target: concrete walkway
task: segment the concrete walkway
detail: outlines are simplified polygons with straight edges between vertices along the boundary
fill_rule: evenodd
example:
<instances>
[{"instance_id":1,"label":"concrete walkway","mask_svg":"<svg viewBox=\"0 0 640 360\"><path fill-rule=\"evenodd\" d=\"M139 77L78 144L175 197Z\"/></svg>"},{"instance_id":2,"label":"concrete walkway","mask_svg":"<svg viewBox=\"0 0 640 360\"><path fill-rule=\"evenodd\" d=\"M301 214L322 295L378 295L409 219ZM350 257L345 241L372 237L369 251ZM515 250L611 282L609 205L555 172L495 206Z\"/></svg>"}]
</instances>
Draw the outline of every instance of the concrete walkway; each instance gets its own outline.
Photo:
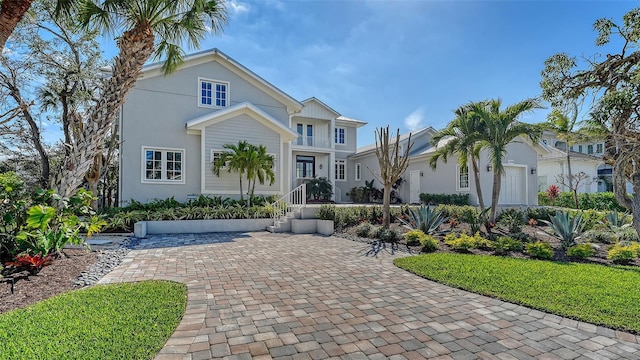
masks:
<instances>
[{"instance_id":1,"label":"concrete walkway","mask_svg":"<svg viewBox=\"0 0 640 360\"><path fill-rule=\"evenodd\" d=\"M366 245L332 237L261 233L246 234L216 234L152 236L142 242L139 250L132 251L118 268L103 278L102 283L156 279L166 279L187 283L189 294L185 316L156 359L326 359L575 359L640 359L640 338L633 335L567 319L434 283L401 270L392 264L393 256L382 252L378 258L365 257Z\"/></svg>"}]
</instances>

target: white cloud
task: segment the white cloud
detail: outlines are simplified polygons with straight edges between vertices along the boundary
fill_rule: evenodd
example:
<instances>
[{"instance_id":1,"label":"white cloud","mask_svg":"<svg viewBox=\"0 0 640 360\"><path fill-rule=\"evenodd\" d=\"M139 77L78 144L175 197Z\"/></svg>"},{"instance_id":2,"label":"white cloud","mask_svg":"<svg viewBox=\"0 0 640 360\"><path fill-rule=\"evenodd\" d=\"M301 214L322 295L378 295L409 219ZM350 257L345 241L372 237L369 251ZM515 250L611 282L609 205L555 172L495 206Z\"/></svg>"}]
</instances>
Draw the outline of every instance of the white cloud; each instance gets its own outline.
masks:
<instances>
[{"instance_id":1,"label":"white cloud","mask_svg":"<svg viewBox=\"0 0 640 360\"><path fill-rule=\"evenodd\" d=\"M422 108L418 108L410 114L404 119L404 124L406 128L410 131L413 131L419 129L423 127L424 114L424 110Z\"/></svg>"},{"instance_id":2,"label":"white cloud","mask_svg":"<svg viewBox=\"0 0 640 360\"><path fill-rule=\"evenodd\" d=\"M230 12L234 15L240 15L249 12L250 8L250 6L246 3L236 0L230 0L228 3Z\"/></svg>"}]
</instances>

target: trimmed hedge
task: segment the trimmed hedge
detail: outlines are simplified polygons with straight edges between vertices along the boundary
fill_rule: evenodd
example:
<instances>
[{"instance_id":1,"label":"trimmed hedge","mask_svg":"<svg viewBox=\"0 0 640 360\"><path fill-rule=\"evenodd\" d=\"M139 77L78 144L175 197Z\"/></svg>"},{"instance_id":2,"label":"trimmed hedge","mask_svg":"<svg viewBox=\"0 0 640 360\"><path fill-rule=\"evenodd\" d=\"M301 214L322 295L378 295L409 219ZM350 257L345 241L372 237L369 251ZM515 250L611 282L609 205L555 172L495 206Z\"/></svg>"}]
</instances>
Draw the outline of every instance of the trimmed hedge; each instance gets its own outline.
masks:
<instances>
[{"instance_id":1,"label":"trimmed hedge","mask_svg":"<svg viewBox=\"0 0 640 360\"><path fill-rule=\"evenodd\" d=\"M626 209L619 204L612 192L599 192L595 193L578 193L579 209L584 210L594 210L605 211L610 210L626 211ZM546 192L538 192L538 204L544 206L554 206L570 208L575 208L574 198L572 192L561 192L559 197L552 203L548 197Z\"/></svg>"},{"instance_id":2,"label":"trimmed hedge","mask_svg":"<svg viewBox=\"0 0 640 360\"><path fill-rule=\"evenodd\" d=\"M449 205L457 205L461 206L469 204L469 194L439 194L421 193L419 196L421 201L423 204L432 205L440 204Z\"/></svg>"}]
</instances>

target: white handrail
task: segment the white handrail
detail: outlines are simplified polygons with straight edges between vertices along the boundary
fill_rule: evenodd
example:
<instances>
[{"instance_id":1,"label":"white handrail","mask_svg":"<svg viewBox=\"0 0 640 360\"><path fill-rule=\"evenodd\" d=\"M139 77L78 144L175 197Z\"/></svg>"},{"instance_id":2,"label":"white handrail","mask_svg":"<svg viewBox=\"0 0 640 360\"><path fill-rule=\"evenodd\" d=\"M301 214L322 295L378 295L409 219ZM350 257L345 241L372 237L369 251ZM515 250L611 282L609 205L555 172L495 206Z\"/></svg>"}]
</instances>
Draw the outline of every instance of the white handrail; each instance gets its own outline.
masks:
<instances>
[{"instance_id":1,"label":"white handrail","mask_svg":"<svg viewBox=\"0 0 640 360\"><path fill-rule=\"evenodd\" d=\"M284 217L287 213L296 209L300 209L306 207L306 184L302 184L294 189L271 204L274 209L273 214L274 222L274 226L276 226L278 221Z\"/></svg>"}]
</instances>

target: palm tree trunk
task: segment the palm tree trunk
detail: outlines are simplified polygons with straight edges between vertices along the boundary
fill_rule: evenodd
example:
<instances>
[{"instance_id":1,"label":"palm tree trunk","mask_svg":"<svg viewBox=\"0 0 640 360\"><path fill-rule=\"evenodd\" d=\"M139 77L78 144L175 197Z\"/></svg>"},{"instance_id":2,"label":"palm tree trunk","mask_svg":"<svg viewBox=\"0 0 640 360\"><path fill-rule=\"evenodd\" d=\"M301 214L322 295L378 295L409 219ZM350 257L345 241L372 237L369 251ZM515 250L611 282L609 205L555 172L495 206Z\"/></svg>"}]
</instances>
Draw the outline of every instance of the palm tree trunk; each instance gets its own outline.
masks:
<instances>
[{"instance_id":1,"label":"palm tree trunk","mask_svg":"<svg viewBox=\"0 0 640 360\"><path fill-rule=\"evenodd\" d=\"M6 42L13 32L17 25L29 9L33 0L4 0L1 2L0 13L0 51L4 49Z\"/></svg>"},{"instance_id":2,"label":"palm tree trunk","mask_svg":"<svg viewBox=\"0 0 640 360\"><path fill-rule=\"evenodd\" d=\"M117 119L118 112L125 100L128 93L134 86L144 64L154 52L154 36L152 30L147 23L138 25L132 29L123 33L122 37L118 40L119 54L115 59L111 78L107 80L103 91L96 105L90 113L86 124L76 140L71 146L70 156L66 157L62 168L55 181L55 189L61 196L70 197L82 183L85 174L93 164L93 160L103 143L107 133L112 127L113 122Z\"/></svg>"},{"instance_id":3,"label":"palm tree trunk","mask_svg":"<svg viewBox=\"0 0 640 360\"><path fill-rule=\"evenodd\" d=\"M492 202L489 221L495 224L496 218L497 207L501 188L501 175L494 165L494 177L492 193Z\"/></svg>"},{"instance_id":4,"label":"palm tree trunk","mask_svg":"<svg viewBox=\"0 0 640 360\"><path fill-rule=\"evenodd\" d=\"M472 166L474 174L474 178L478 200L479 206L481 211L484 211L485 208L483 196L482 189L480 181L479 168L477 160L475 156L471 155L471 158Z\"/></svg>"},{"instance_id":5,"label":"palm tree trunk","mask_svg":"<svg viewBox=\"0 0 640 360\"><path fill-rule=\"evenodd\" d=\"M390 225L390 203L391 183L386 183L384 184L383 199L383 227L388 229Z\"/></svg>"},{"instance_id":6,"label":"palm tree trunk","mask_svg":"<svg viewBox=\"0 0 640 360\"><path fill-rule=\"evenodd\" d=\"M577 210L579 207L579 202L577 190L577 183L574 188L574 180L572 174L571 166L570 153L568 148L567 151L567 172L569 187L573 194L574 201L575 207Z\"/></svg>"},{"instance_id":7,"label":"palm tree trunk","mask_svg":"<svg viewBox=\"0 0 640 360\"><path fill-rule=\"evenodd\" d=\"M241 202L244 203L243 194L242 177L243 174L240 171L239 176L240 193Z\"/></svg>"}]
</instances>

